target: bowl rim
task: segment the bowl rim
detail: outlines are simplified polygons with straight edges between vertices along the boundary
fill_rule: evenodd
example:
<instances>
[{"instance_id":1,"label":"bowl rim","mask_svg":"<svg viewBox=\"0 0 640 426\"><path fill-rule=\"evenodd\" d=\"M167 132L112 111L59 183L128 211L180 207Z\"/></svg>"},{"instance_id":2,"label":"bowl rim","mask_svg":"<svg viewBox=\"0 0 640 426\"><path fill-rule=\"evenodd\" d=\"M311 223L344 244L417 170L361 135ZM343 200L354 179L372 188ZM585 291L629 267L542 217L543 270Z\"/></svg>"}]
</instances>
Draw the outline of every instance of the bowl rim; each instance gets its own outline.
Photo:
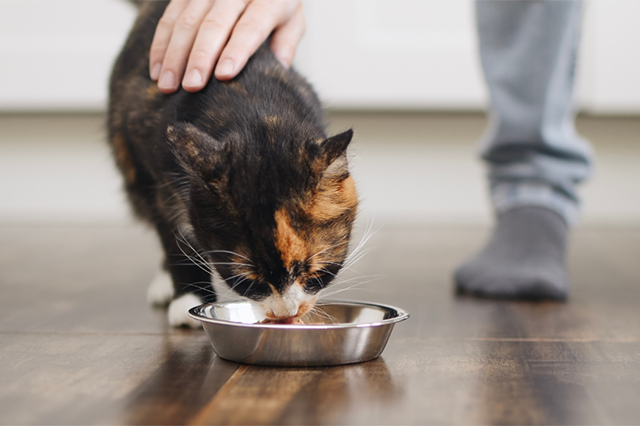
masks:
<instances>
[{"instance_id":1,"label":"bowl rim","mask_svg":"<svg viewBox=\"0 0 640 426\"><path fill-rule=\"evenodd\" d=\"M367 323L350 323L328 324L305 324L301 325L285 324L251 324L211 318L199 314L198 311L214 305L226 305L238 303L251 303L248 301L231 301L207 303L191 308L188 312L189 316L204 323L208 323L229 326L247 328L290 330L318 330L356 328L367 328L393 324L407 320L410 316L409 312L403 309L390 305L371 302L352 301L344 300L322 300L316 305L349 305L368 306L396 311L397 316L379 321Z\"/></svg>"}]
</instances>

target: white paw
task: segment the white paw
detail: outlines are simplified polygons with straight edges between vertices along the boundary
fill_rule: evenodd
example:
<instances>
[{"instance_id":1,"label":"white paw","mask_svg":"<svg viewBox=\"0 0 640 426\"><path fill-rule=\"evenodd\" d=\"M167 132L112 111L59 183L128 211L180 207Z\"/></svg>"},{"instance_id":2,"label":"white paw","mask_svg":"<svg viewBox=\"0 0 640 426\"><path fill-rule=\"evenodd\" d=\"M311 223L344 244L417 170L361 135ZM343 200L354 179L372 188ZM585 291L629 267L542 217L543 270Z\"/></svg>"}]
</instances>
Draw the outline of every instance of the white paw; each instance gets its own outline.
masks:
<instances>
[{"instance_id":1,"label":"white paw","mask_svg":"<svg viewBox=\"0 0 640 426\"><path fill-rule=\"evenodd\" d=\"M201 327L201 323L198 321L193 319L188 316L188 310L194 307L202 304L202 301L196 296L192 294L186 294L172 301L169 306L168 315L169 324L174 327L185 326L193 328L197 328Z\"/></svg>"},{"instance_id":2,"label":"white paw","mask_svg":"<svg viewBox=\"0 0 640 426\"><path fill-rule=\"evenodd\" d=\"M169 273L163 269L160 269L150 284L147 293L147 300L150 305L164 307L170 303L174 294L174 289L172 279Z\"/></svg>"}]
</instances>

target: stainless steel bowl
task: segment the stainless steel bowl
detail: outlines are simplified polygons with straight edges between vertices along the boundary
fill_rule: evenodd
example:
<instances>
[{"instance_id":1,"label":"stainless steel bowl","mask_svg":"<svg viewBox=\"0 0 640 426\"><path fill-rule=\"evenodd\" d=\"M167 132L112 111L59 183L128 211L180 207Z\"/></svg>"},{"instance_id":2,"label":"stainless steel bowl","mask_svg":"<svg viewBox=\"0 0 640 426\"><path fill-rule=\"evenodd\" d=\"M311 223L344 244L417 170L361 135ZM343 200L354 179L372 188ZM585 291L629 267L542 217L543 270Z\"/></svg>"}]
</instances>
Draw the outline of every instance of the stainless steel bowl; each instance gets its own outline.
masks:
<instances>
[{"instance_id":1,"label":"stainless steel bowl","mask_svg":"<svg viewBox=\"0 0 640 426\"><path fill-rule=\"evenodd\" d=\"M205 304L191 309L188 314L193 318L201 321L217 355L224 359L247 364L278 366L323 366L347 364L367 361L377 358L385 347L395 323L406 320L409 316L407 312L396 307L370 303L343 301L324 301L316 304L316 309L302 317L305 325L273 324L259 324L261 320L249 302L228 302Z\"/></svg>"}]
</instances>

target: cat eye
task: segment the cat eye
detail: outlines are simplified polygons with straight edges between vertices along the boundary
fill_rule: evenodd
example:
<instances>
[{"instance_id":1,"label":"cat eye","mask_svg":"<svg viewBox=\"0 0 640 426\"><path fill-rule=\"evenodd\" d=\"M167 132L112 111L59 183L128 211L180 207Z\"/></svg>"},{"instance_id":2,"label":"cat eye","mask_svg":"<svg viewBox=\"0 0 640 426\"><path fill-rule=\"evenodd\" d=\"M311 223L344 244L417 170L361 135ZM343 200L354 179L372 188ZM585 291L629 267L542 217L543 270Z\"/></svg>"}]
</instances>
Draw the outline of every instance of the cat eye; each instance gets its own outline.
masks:
<instances>
[{"instance_id":1,"label":"cat eye","mask_svg":"<svg viewBox=\"0 0 640 426\"><path fill-rule=\"evenodd\" d=\"M262 300L271 295L271 290L269 286L259 281L243 278L241 278L227 283L236 293L240 295L257 301Z\"/></svg>"},{"instance_id":2,"label":"cat eye","mask_svg":"<svg viewBox=\"0 0 640 426\"><path fill-rule=\"evenodd\" d=\"M327 274L320 272L315 272L308 275L306 280L304 284L304 289L308 292L315 293L321 290L327 286L329 280Z\"/></svg>"}]
</instances>

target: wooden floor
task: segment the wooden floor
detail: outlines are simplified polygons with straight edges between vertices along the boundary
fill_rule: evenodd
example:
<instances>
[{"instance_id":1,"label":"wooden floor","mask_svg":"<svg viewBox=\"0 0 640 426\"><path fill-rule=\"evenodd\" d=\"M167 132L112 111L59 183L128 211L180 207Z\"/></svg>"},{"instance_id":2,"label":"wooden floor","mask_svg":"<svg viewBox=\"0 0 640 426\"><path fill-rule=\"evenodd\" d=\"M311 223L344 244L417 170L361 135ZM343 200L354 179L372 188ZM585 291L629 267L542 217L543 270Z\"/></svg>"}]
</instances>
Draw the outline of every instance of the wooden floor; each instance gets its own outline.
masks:
<instances>
[{"instance_id":1,"label":"wooden floor","mask_svg":"<svg viewBox=\"0 0 640 426\"><path fill-rule=\"evenodd\" d=\"M363 275L380 275L384 278L343 294L347 298L384 302L404 307L412 313L410 320L397 326L382 357L369 363L335 368L287 369L246 367L216 358L203 332L169 329L164 312L148 308L145 301L146 287L160 260L155 238L138 225L48 226L4 225L0 229L0 424L524 424L640 424L640 229L581 229L576 232L569 259L574 288L570 303L515 303L458 298L452 293L451 272L455 265L479 246L486 233L480 229L386 226L368 244L376 248L355 267Z\"/></svg>"}]
</instances>

